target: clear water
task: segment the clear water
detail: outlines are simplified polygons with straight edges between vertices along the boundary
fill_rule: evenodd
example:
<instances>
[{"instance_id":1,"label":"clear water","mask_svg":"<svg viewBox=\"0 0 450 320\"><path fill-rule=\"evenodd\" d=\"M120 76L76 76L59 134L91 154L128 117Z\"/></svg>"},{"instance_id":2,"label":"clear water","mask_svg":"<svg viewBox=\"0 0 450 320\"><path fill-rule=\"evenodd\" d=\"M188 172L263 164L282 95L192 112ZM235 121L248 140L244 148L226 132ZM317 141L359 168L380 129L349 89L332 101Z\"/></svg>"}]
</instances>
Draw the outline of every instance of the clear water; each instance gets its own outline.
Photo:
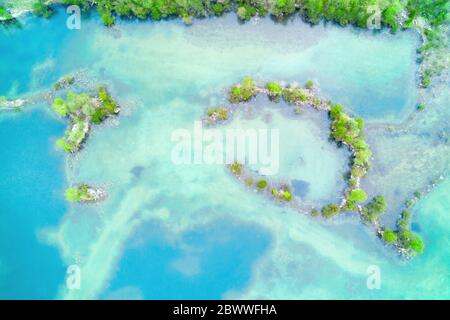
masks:
<instances>
[{"instance_id":1,"label":"clear water","mask_svg":"<svg viewBox=\"0 0 450 320\"><path fill-rule=\"evenodd\" d=\"M75 158L67 158L53 149L53 140L63 132L64 123L53 118L45 109L10 115L0 114L1 145L0 190L1 207L0 295L11 298L334 298L449 298L448 180L422 200L414 212L414 220L426 244L425 253L411 262L401 261L354 217L343 217L331 222L316 221L273 203L236 182L224 166L174 165L171 161L171 133L178 128L190 129L209 106L225 103L225 89L249 74L259 81L278 80L304 82L311 77L320 86L321 94L346 105L347 109L374 123L403 121L413 110L418 93L415 86L415 49L418 40L412 33L376 34L331 26L310 27L298 20L283 26L266 19L240 26L234 16L197 21L189 28L176 21L136 23L123 21L114 31L103 28L96 17L84 20L80 31L66 30L65 15L61 13L49 21L28 19L22 30L1 31L0 94L19 94L46 87L65 73L85 68L87 76L107 83L124 108L120 118L95 129L85 147ZM449 128L446 108L448 84L436 91L428 112L431 120L414 122L413 133L403 136L390 135L375 128L366 132L375 152L373 175L364 182L372 195L383 191L393 205L387 216L394 219L403 200L398 195L410 194L448 166L448 147L430 133ZM275 111L274 123L298 135L298 141L285 141L281 172L310 183L311 200L327 199L341 189L339 173L346 167L345 154L327 143L324 133L315 134L324 124L305 115L305 123L279 117ZM69 184L78 182L93 183L107 187L110 196L105 202L93 205L67 205L62 198L63 189ZM65 266L75 263L81 267L81 290L69 290L64 286ZM367 267L377 264L381 271L381 290L367 290ZM330 169L322 174L313 173L316 159L325 156L322 166ZM411 159L419 159L425 163L417 170ZM397 149L406 154L405 159L392 155ZM313 181L327 187L314 189Z\"/></svg>"}]
</instances>

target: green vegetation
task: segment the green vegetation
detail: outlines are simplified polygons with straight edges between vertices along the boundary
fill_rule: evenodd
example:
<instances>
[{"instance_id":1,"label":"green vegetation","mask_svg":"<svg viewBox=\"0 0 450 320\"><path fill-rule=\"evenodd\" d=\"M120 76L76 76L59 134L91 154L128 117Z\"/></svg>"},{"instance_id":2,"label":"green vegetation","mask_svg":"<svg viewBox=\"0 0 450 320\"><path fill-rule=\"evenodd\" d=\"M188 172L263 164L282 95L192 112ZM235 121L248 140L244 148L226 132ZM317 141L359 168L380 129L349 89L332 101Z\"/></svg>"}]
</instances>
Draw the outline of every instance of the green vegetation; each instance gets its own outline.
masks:
<instances>
[{"instance_id":1,"label":"green vegetation","mask_svg":"<svg viewBox=\"0 0 450 320\"><path fill-rule=\"evenodd\" d=\"M410 221L412 215L410 211L403 211L401 216L397 223L397 227L398 229L397 233L398 241L398 245L405 250L408 254L413 255L422 253L424 247L422 239L418 236L413 234L411 231Z\"/></svg>"},{"instance_id":2,"label":"green vegetation","mask_svg":"<svg viewBox=\"0 0 450 320\"><path fill-rule=\"evenodd\" d=\"M307 96L305 92L301 89L293 88L284 88L282 92L282 96L284 100L288 103L292 104L294 103L303 102L307 100Z\"/></svg>"},{"instance_id":3,"label":"green vegetation","mask_svg":"<svg viewBox=\"0 0 450 320\"><path fill-rule=\"evenodd\" d=\"M72 76L65 76L59 80L54 84L54 88L55 90L59 90L64 89L75 83L75 78Z\"/></svg>"},{"instance_id":4,"label":"green vegetation","mask_svg":"<svg viewBox=\"0 0 450 320\"><path fill-rule=\"evenodd\" d=\"M414 206L415 202L413 199L409 199L405 202L405 206L408 208L410 208Z\"/></svg>"},{"instance_id":5,"label":"green vegetation","mask_svg":"<svg viewBox=\"0 0 450 320\"><path fill-rule=\"evenodd\" d=\"M248 186L252 186L253 184L253 180L251 178L247 178L244 180L245 182Z\"/></svg>"},{"instance_id":6,"label":"green vegetation","mask_svg":"<svg viewBox=\"0 0 450 320\"><path fill-rule=\"evenodd\" d=\"M364 221L374 224L377 223L378 219L381 214L383 214L387 207L387 204L384 197L380 195L375 197L367 204L367 205L363 207L362 212L362 217Z\"/></svg>"},{"instance_id":7,"label":"green vegetation","mask_svg":"<svg viewBox=\"0 0 450 320\"><path fill-rule=\"evenodd\" d=\"M3 22L8 22L14 20L13 16L10 13L3 5L0 5L0 23Z\"/></svg>"},{"instance_id":8,"label":"green vegetation","mask_svg":"<svg viewBox=\"0 0 450 320\"><path fill-rule=\"evenodd\" d=\"M292 15L298 10L304 19L313 24L319 23L321 19L334 22L343 26L351 24L366 29L369 18L373 13L369 7L378 4L376 0L351 0L347 1L339 0L275 0L271 6L262 0L235 0L213 1L207 0L203 1L195 0L180 1L174 0L156 0L152 1L142 0L121 0L117 1L107 0L61 0L65 4L76 4L88 9L93 4L97 4L97 9L107 22L114 21L114 15L125 17L136 17L140 19L150 18L156 20L172 16L185 17L202 17L210 15L219 16L228 11L234 10L240 20L248 20L255 16L265 16L269 14L278 19L284 19ZM381 10L381 24L395 31L400 27L397 16L404 9L409 13L404 27L411 27L413 19L419 16L426 18L434 28L449 21L448 6L448 0L409 0L405 1L395 0L388 0L379 3Z\"/></svg>"},{"instance_id":9,"label":"green vegetation","mask_svg":"<svg viewBox=\"0 0 450 320\"><path fill-rule=\"evenodd\" d=\"M281 201L290 202L292 199L292 193L288 190L287 186L282 186L284 187L279 190L275 189L272 189L272 194L276 199Z\"/></svg>"},{"instance_id":10,"label":"green vegetation","mask_svg":"<svg viewBox=\"0 0 450 320\"><path fill-rule=\"evenodd\" d=\"M314 86L314 82L312 80L308 80L305 85L305 88L309 90L311 90Z\"/></svg>"},{"instance_id":11,"label":"green vegetation","mask_svg":"<svg viewBox=\"0 0 450 320\"><path fill-rule=\"evenodd\" d=\"M239 162L235 162L231 164L230 167L231 172L236 175L240 175L242 171L242 164L238 163Z\"/></svg>"},{"instance_id":12,"label":"green vegetation","mask_svg":"<svg viewBox=\"0 0 450 320\"><path fill-rule=\"evenodd\" d=\"M314 209L311 210L311 216L316 217L318 217L320 215L320 211L314 208Z\"/></svg>"},{"instance_id":13,"label":"green vegetation","mask_svg":"<svg viewBox=\"0 0 450 320\"><path fill-rule=\"evenodd\" d=\"M224 107L219 107L217 108L209 108L207 111L207 116L211 119L215 120L219 120L224 121L228 119L228 109Z\"/></svg>"},{"instance_id":14,"label":"green vegetation","mask_svg":"<svg viewBox=\"0 0 450 320\"><path fill-rule=\"evenodd\" d=\"M65 136L57 140L56 146L69 153L73 153L79 150L89 131L91 122L95 124L99 124L107 117L118 113L119 109L117 104L110 96L104 86L98 88L96 97L84 93L76 94L78 93L68 92L65 100L61 98L55 98L52 108L60 117L68 117L70 121L70 129L66 130Z\"/></svg>"},{"instance_id":15,"label":"green vegetation","mask_svg":"<svg viewBox=\"0 0 450 320\"><path fill-rule=\"evenodd\" d=\"M355 189L351 191L347 199L346 208L347 209L352 210L352 211L356 209L356 203L361 203L367 200L367 195L364 190L360 189Z\"/></svg>"},{"instance_id":16,"label":"green vegetation","mask_svg":"<svg viewBox=\"0 0 450 320\"><path fill-rule=\"evenodd\" d=\"M425 104L422 103L418 105L417 108L420 112L421 111L425 109Z\"/></svg>"},{"instance_id":17,"label":"green vegetation","mask_svg":"<svg viewBox=\"0 0 450 320\"><path fill-rule=\"evenodd\" d=\"M269 82L266 84L266 88L268 91L269 98L274 99L278 99L281 95L283 91L283 89L281 85L279 83L275 82Z\"/></svg>"},{"instance_id":18,"label":"green vegetation","mask_svg":"<svg viewBox=\"0 0 450 320\"><path fill-rule=\"evenodd\" d=\"M60 98L55 98L54 102L51 108L61 117L63 117L67 116L68 112L69 112L66 104L64 100Z\"/></svg>"},{"instance_id":19,"label":"green vegetation","mask_svg":"<svg viewBox=\"0 0 450 320\"><path fill-rule=\"evenodd\" d=\"M339 206L336 204L329 204L325 206L324 206L321 211L322 211L322 216L327 219L339 214L340 210Z\"/></svg>"},{"instance_id":20,"label":"green vegetation","mask_svg":"<svg viewBox=\"0 0 450 320\"><path fill-rule=\"evenodd\" d=\"M51 17L53 14L54 13L51 7L46 4L45 4L44 0L39 0L33 4L32 8L33 14L39 17L47 18L47 19Z\"/></svg>"},{"instance_id":21,"label":"green vegetation","mask_svg":"<svg viewBox=\"0 0 450 320\"><path fill-rule=\"evenodd\" d=\"M253 79L249 77L245 77L247 78L244 78L241 84L233 86L230 90L229 94L229 98L230 102L234 103L245 102L249 101L252 97L256 95L257 91L256 90L256 85Z\"/></svg>"},{"instance_id":22,"label":"green vegetation","mask_svg":"<svg viewBox=\"0 0 450 320\"><path fill-rule=\"evenodd\" d=\"M392 229L388 228L383 229L382 238L386 243L391 244L395 243L397 241L397 237L396 233L393 232Z\"/></svg>"},{"instance_id":23,"label":"green vegetation","mask_svg":"<svg viewBox=\"0 0 450 320\"><path fill-rule=\"evenodd\" d=\"M257 188L261 190L265 189L267 186L267 181L265 180L259 180L257 183Z\"/></svg>"},{"instance_id":24,"label":"green vegetation","mask_svg":"<svg viewBox=\"0 0 450 320\"><path fill-rule=\"evenodd\" d=\"M356 189L352 191L349 197L349 200L355 202L362 202L366 201L367 197L366 193L361 189Z\"/></svg>"},{"instance_id":25,"label":"green vegetation","mask_svg":"<svg viewBox=\"0 0 450 320\"><path fill-rule=\"evenodd\" d=\"M349 145L354 152L352 171L354 173L365 175L365 171L370 168L369 158L373 155L364 139L363 131L363 120L359 118L354 119L344 113L341 105L334 105L330 110L329 114L332 121L331 128L331 135L334 140ZM357 169L359 167L364 170Z\"/></svg>"},{"instance_id":26,"label":"green vegetation","mask_svg":"<svg viewBox=\"0 0 450 320\"><path fill-rule=\"evenodd\" d=\"M89 186L85 184L75 187L68 188L65 192L65 196L68 201L73 202L81 202L81 201L85 202L94 201L95 197L89 192L90 190Z\"/></svg>"}]
</instances>

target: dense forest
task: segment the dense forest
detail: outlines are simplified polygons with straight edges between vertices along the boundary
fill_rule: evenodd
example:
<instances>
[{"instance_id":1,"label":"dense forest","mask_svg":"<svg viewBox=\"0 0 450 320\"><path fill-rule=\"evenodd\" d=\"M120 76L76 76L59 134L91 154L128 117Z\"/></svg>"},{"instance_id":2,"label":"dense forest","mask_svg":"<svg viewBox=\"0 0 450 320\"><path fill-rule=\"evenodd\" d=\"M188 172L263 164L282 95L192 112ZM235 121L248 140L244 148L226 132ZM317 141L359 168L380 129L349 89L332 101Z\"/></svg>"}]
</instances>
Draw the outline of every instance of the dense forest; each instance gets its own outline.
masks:
<instances>
[{"instance_id":1,"label":"dense forest","mask_svg":"<svg viewBox=\"0 0 450 320\"><path fill-rule=\"evenodd\" d=\"M47 16L52 12L48 4L78 5L86 10L95 5L102 16L102 21L107 25L112 25L117 17L136 17L140 19L153 19L157 20L172 16L179 16L189 23L193 17L219 16L227 12L234 11L241 20L248 20L253 17L270 15L278 20L286 19L297 12L307 21L313 24L319 23L322 19L335 22L343 26L351 24L363 28L367 27L367 21L379 13L382 26L388 27L395 31L400 27L409 27L415 18L419 16L424 17L433 27L449 22L449 0L443 0L53 0L38 0L34 10L38 15Z\"/></svg>"},{"instance_id":2,"label":"dense forest","mask_svg":"<svg viewBox=\"0 0 450 320\"><path fill-rule=\"evenodd\" d=\"M407 1L393 0L380 1L374 0L241 0L234 1L226 0L121 0L114 1L106 0L96 0L97 7L105 24L112 24L114 20L113 12L119 16L159 19L170 16L179 16L187 20L191 17L201 17L211 15L220 15L228 11L235 11L238 17L243 20L247 20L257 15L264 16L269 14L279 20L284 19L299 11L303 18L311 23L316 24L322 19L335 22L344 26L350 24L365 28L369 17L376 12L371 6L378 6L381 13L381 23L395 30L399 27L397 16L402 10L407 12L406 26L418 15L424 17L433 24L438 25L449 21L449 1L445 0L434 1L430 0L411 0ZM67 4L78 4L84 7L89 7L92 2L85 0L62 0Z\"/></svg>"}]
</instances>

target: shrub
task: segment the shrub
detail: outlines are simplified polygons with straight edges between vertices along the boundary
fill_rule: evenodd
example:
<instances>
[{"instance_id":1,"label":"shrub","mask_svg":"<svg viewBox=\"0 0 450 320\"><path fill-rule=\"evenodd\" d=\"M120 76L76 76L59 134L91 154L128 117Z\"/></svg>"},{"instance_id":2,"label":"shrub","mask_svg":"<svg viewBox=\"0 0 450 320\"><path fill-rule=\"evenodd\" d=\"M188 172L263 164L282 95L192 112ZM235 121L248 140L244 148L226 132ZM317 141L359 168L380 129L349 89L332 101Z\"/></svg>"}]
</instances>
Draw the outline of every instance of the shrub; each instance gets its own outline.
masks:
<instances>
[{"instance_id":1,"label":"shrub","mask_svg":"<svg viewBox=\"0 0 450 320\"><path fill-rule=\"evenodd\" d=\"M284 100L288 103L291 103L302 102L306 101L307 97L305 93L302 89L288 88L282 90L282 96Z\"/></svg>"},{"instance_id":2,"label":"shrub","mask_svg":"<svg viewBox=\"0 0 450 320\"><path fill-rule=\"evenodd\" d=\"M372 223L372 224L377 222L379 216L386 210L387 206L387 204L384 197L380 195L375 197L362 209L362 218L367 222Z\"/></svg>"},{"instance_id":3,"label":"shrub","mask_svg":"<svg viewBox=\"0 0 450 320\"><path fill-rule=\"evenodd\" d=\"M414 236L414 237L410 242L410 246L414 252L419 254L423 253L424 244L423 243L422 239L418 236Z\"/></svg>"},{"instance_id":4,"label":"shrub","mask_svg":"<svg viewBox=\"0 0 450 320\"><path fill-rule=\"evenodd\" d=\"M221 107L217 108L209 108L207 112L207 115L210 117L214 116L218 118L219 119L224 121L228 119L228 109L224 107Z\"/></svg>"},{"instance_id":5,"label":"shrub","mask_svg":"<svg viewBox=\"0 0 450 320\"><path fill-rule=\"evenodd\" d=\"M420 112L421 111L425 109L425 104L422 103L418 105L417 108Z\"/></svg>"},{"instance_id":6,"label":"shrub","mask_svg":"<svg viewBox=\"0 0 450 320\"><path fill-rule=\"evenodd\" d=\"M10 13L5 7L0 4L0 22L1 24L2 20L6 22L13 20L14 20L13 16Z\"/></svg>"},{"instance_id":7,"label":"shrub","mask_svg":"<svg viewBox=\"0 0 450 320\"><path fill-rule=\"evenodd\" d=\"M60 98L55 98L54 102L51 108L61 117L63 117L67 116L68 112L68 109L66 104L64 100Z\"/></svg>"},{"instance_id":8,"label":"shrub","mask_svg":"<svg viewBox=\"0 0 450 320\"><path fill-rule=\"evenodd\" d=\"M110 114L118 113L116 111L118 106L117 104L112 98L109 94L106 88L106 86L100 86L97 90L97 95L101 102L101 108L106 112Z\"/></svg>"},{"instance_id":9,"label":"shrub","mask_svg":"<svg viewBox=\"0 0 450 320\"><path fill-rule=\"evenodd\" d=\"M33 4L32 9L34 15L39 16L37 17L49 18L53 15L53 11L49 6L45 4L43 0L39 0L39 1Z\"/></svg>"},{"instance_id":10,"label":"shrub","mask_svg":"<svg viewBox=\"0 0 450 320\"><path fill-rule=\"evenodd\" d=\"M269 97L274 98L275 98L279 97L282 93L283 89L279 83L273 82L268 82L266 85L266 90L267 88Z\"/></svg>"},{"instance_id":11,"label":"shrub","mask_svg":"<svg viewBox=\"0 0 450 320\"><path fill-rule=\"evenodd\" d=\"M320 215L320 211L314 208L314 209L311 210L311 216L316 217Z\"/></svg>"},{"instance_id":12,"label":"shrub","mask_svg":"<svg viewBox=\"0 0 450 320\"><path fill-rule=\"evenodd\" d=\"M391 244L395 243L397 240L397 235L389 228L385 228L383 232L382 238L386 243Z\"/></svg>"},{"instance_id":13,"label":"shrub","mask_svg":"<svg viewBox=\"0 0 450 320\"><path fill-rule=\"evenodd\" d=\"M68 153L72 153L76 151L77 151L77 146L76 146L70 142L68 140L66 137L62 137L56 141L56 146L64 151Z\"/></svg>"},{"instance_id":14,"label":"shrub","mask_svg":"<svg viewBox=\"0 0 450 320\"><path fill-rule=\"evenodd\" d=\"M69 188L65 191L65 196L68 201L73 202L86 201L90 201L94 200L92 196L89 193L89 186L88 186L84 184L77 187L73 187Z\"/></svg>"},{"instance_id":15,"label":"shrub","mask_svg":"<svg viewBox=\"0 0 450 320\"><path fill-rule=\"evenodd\" d=\"M267 181L265 180L259 180L257 183L257 188L261 190L266 188L267 186Z\"/></svg>"},{"instance_id":16,"label":"shrub","mask_svg":"<svg viewBox=\"0 0 450 320\"><path fill-rule=\"evenodd\" d=\"M364 190L360 189L356 189L352 191L349 197L349 201L356 202L363 202L367 200L367 196Z\"/></svg>"},{"instance_id":17,"label":"shrub","mask_svg":"<svg viewBox=\"0 0 450 320\"><path fill-rule=\"evenodd\" d=\"M234 163L230 165L231 172L236 175L240 175L242 171L242 164L238 163L239 162L234 162Z\"/></svg>"},{"instance_id":18,"label":"shrub","mask_svg":"<svg viewBox=\"0 0 450 320\"><path fill-rule=\"evenodd\" d=\"M246 177L245 182L248 186L252 186L253 184L253 180L251 178L247 178Z\"/></svg>"},{"instance_id":19,"label":"shrub","mask_svg":"<svg viewBox=\"0 0 450 320\"><path fill-rule=\"evenodd\" d=\"M72 76L65 76L59 80L54 84L54 88L55 90L59 90L64 88L75 83L75 78Z\"/></svg>"},{"instance_id":20,"label":"shrub","mask_svg":"<svg viewBox=\"0 0 450 320\"><path fill-rule=\"evenodd\" d=\"M340 209L338 205L336 204L328 204L322 208L322 216L328 219L336 215L340 212Z\"/></svg>"},{"instance_id":21,"label":"shrub","mask_svg":"<svg viewBox=\"0 0 450 320\"><path fill-rule=\"evenodd\" d=\"M292 199L292 195L290 191L285 190L283 193L283 198L281 198L285 201L290 202Z\"/></svg>"},{"instance_id":22,"label":"shrub","mask_svg":"<svg viewBox=\"0 0 450 320\"><path fill-rule=\"evenodd\" d=\"M229 94L229 98L230 102L235 103L244 102L249 101L255 94L256 96L256 85L253 79L249 77L245 77L247 78L244 78L241 84L233 86L230 91Z\"/></svg>"},{"instance_id":23,"label":"shrub","mask_svg":"<svg viewBox=\"0 0 450 320\"><path fill-rule=\"evenodd\" d=\"M305 88L309 90L311 90L313 88L314 84L315 83L311 80L308 80L305 85Z\"/></svg>"}]
</instances>

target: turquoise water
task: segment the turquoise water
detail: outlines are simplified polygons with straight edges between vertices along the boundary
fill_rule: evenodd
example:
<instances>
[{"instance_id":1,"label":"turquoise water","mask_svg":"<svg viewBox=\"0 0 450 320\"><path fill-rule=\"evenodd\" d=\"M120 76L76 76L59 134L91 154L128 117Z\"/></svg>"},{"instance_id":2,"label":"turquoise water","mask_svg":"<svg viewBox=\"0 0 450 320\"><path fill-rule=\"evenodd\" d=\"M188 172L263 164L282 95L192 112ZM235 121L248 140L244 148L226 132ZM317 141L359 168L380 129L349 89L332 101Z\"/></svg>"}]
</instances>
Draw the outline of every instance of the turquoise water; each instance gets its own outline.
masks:
<instances>
[{"instance_id":1,"label":"turquoise water","mask_svg":"<svg viewBox=\"0 0 450 320\"><path fill-rule=\"evenodd\" d=\"M65 269L56 248L44 245L39 235L41 229L57 223L68 208L61 194L65 186L65 177L63 167L64 157L53 149L54 138L60 135L64 129L63 125L40 110L15 114L0 122L0 143L2 147L0 151L1 164L0 177L0 220L0 298L42 298L51 299L56 295L58 287L65 273Z\"/></svg>"},{"instance_id":2,"label":"turquoise water","mask_svg":"<svg viewBox=\"0 0 450 320\"><path fill-rule=\"evenodd\" d=\"M225 103L225 88L250 74L258 81L276 80L304 82L311 77L319 85L321 94L346 105L347 109L373 123L402 121L414 110L418 94L415 84L415 50L418 40L412 32L396 34L364 32L332 26L311 27L298 20L281 26L267 19L241 26L233 16L196 21L190 28L177 21L136 23L123 22L114 30L104 29L95 16L83 21L81 30L67 30L63 13L48 21L29 18L21 30L1 32L0 94L19 94L43 88L68 72L80 70L83 78L107 83L122 107L122 116L93 130L85 147L76 157L66 157L53 149L52 142L63 132L64 124L42 110L10 115L0 114L1 143L1 216L0 287L2 297L65 298L372 298L449 298L448 180L422 200L414 212L414 220L426 245L425 253L412 261L401 261L354 217L346 216L331 222L317 221L275 204L236 181L224 167L212 165L174 165L171 160L171 133L178 128L191 129L207 107ZM375 152L373 173L364 183L371 196L383 191L392 205L385 219L394 221L404 197L423 186L448 166L449 145L436 138L436 133L448 127L448 88L447 84L436 89L422 120L413 121L409 134L389 134L379 129L369 129L366 133ZM272 127L280 127L285 134L279 150L282 156L279 176L294 177L311 185L306 201L325 201L340 193L342 176L346 166L346 152L328 143L321 115L305 113L300 122L284 115L272 108ZM61 196L66 185L80 181L106 187L109 195L105 202L92 205L67 205ZM72 291L65 287L65 266L76 263L81 269L81 289ZM367 268L371 265L380 266L382 283L380 290L367 290ZM250 123L258 128L265 122L235 118L230 126ZM10 250L11 238L18 247Z\"/></svg>"}]
</instances>

